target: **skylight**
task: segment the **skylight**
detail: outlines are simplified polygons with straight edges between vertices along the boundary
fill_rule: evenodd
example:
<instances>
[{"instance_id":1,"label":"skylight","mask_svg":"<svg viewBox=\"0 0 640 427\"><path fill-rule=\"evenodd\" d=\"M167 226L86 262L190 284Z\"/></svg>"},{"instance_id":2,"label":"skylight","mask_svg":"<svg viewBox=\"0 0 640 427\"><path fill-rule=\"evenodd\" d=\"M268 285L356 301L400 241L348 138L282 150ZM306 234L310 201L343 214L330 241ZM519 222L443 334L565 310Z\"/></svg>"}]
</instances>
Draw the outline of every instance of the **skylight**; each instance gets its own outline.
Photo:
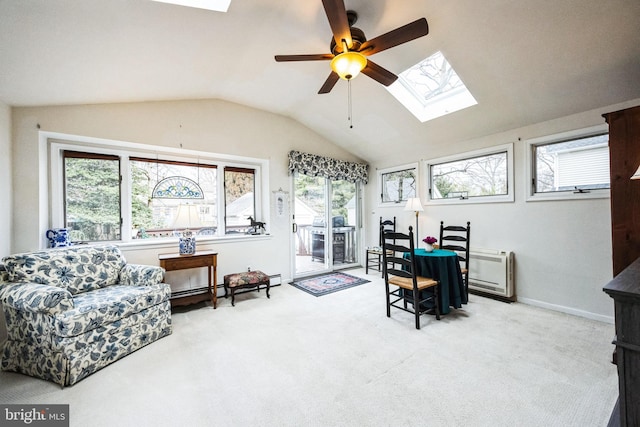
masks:
<instances>
[{"instance_id":1,"label":"skylight","mask_svg":"<svg viewBox=\"0 0 640 427\"><path fill-rule=\"evenodd\" d=\"M430 120L478 104L474 98L448 62L442 53L438 51L429 57L401 73L397 81L386 89L413 114L422 122Z\"/></svg>"},{"instance_id":2,"label":"skylight","mask_svg":"<svg viewBox=\"0 0 640 427\"><path fill-rule=\"evenodd\" d=\"M152 0L154 1L167 3L184 6L209 10L221 12L227 12L228 8L230 4L231 0Z\"/></svg>"}]
</instances>

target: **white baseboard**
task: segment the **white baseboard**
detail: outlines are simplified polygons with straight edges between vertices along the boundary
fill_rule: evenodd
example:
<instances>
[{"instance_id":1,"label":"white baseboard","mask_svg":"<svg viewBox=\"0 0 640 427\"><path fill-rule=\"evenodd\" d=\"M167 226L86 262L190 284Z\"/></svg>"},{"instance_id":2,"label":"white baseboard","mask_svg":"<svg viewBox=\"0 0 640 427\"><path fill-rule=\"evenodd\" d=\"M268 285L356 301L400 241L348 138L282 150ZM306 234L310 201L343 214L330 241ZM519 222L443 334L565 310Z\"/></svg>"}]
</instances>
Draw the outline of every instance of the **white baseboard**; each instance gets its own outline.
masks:
<instances>
[{"instance_id":1,"label":"white baseboard","mask_svg":"<svg viewBox=\"0 0 640 427\"><path fill-rule=\"evenodd\" d=\"M564 306L549 303L537 300L526 298L518 297L517 301L522 303L547 309L561 312L598 321L611 324L614 324L614 316L607 316Z\"/></svg>"}]
</instances>

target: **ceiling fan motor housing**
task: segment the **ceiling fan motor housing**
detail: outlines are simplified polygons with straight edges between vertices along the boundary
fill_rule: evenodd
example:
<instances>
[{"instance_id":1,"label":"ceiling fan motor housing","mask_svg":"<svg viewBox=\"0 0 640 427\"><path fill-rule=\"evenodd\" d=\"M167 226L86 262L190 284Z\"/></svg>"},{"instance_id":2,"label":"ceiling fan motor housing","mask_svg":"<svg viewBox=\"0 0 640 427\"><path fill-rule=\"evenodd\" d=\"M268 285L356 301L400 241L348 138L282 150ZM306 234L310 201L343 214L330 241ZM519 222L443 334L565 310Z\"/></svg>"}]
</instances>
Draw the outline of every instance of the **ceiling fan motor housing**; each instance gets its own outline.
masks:
<instances>
[{"instance_id":1,"label":"ceiling fan motor housing","mask_svg":"<svg viewBox=\"0 0 640 427\"><path fill-rule=\"evenodd\" d=\"M350 27L353 44L347 49L350 51L358 51L363 43L367 40L365 35L363 31L356 27ZM344 50L342 46L336 43L333 37L330 44L330 51L335 55L341 54Z\"/></svg>"}]
</instances>

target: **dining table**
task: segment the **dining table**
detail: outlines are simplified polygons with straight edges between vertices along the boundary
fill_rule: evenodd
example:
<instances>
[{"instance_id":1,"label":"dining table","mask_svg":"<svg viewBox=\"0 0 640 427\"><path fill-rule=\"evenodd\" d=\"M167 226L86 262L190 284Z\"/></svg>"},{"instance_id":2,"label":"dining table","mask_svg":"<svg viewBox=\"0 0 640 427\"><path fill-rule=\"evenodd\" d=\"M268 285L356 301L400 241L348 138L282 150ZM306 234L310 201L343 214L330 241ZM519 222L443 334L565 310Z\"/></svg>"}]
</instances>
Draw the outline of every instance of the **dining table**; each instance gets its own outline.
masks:
<instances>
[{"instance_id":1,"label":"dining table","mask_svg":"<svg viewBox=\"0 0 640 427\"><path fill-rule=\"evenodd\" d=\"M453 251L440 249L435 249L428 251L423 248L416 248L414 252L416 264L417 275L431 278L439 282L439 294L440 310L441 314L446 314L451 311L451 307L456 308L460 308L468 302L467 294L464 289L464 284L462 276L461 269L457 254ZM425 290L421 292L432 292L429 290Z\"/></svg>"}]
</instances>

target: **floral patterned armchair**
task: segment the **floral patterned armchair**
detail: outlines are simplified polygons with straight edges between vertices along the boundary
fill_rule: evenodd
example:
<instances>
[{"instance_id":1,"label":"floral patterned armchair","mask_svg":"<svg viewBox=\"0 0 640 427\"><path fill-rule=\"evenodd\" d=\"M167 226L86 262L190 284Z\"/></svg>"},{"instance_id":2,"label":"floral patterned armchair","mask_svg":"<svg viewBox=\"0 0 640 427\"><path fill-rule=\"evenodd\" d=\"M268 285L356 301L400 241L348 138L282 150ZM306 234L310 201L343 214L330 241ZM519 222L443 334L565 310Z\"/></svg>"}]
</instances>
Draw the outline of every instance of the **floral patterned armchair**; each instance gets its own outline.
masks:
<instances>
[{"instance_id":1,"label":"floral patterned armchair","mask_svg":"<svg viewBox=\"0 0 640 427\"><path fill-rule=\"evenodd\" d=\"M0 302L5 313L7 338L2 349L1 369L7 371L13 371L52 381L61 385L71 385L124 356L171 333L170 285L163 283L164 271L161 267L127 264L119 249L114 246L79 246L6 256L2 261L6 270L0 274Z\"/></svg>"}]
</instances>

